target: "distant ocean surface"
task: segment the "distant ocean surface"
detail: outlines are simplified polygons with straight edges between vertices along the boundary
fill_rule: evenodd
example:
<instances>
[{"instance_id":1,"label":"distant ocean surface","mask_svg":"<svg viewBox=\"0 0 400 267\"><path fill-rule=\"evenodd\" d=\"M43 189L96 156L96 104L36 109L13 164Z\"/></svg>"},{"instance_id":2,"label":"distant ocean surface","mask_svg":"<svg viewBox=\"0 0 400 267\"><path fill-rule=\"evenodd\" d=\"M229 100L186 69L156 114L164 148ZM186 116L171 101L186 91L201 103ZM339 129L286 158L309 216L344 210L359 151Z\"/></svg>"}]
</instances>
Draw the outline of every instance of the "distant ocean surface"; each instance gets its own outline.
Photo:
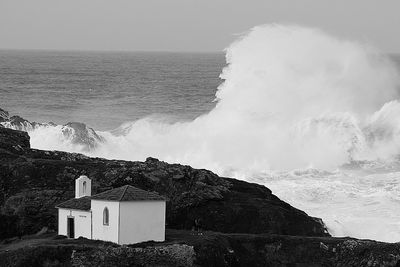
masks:
<instances>
[{"instance_id":1,"label":"distant ocean surface","mask_svg":"<svg viewBox=\"0 0 400 267\"><path fill-rule=\"evenodd\" d=\"M133 121L148 116L164 116L171 120L190 120L213 109L216 89L221 82L219 75L225 63L223 53L206 54L202 53L124 52L79 52L57 51L22 51L0 50L0 108L7 110L14 115L19 115L31 121L44 122L53 122L57 124L64 124L68 122L83 122L97 130L111 130L128 121Z\"/></svg>"}]
</instances>

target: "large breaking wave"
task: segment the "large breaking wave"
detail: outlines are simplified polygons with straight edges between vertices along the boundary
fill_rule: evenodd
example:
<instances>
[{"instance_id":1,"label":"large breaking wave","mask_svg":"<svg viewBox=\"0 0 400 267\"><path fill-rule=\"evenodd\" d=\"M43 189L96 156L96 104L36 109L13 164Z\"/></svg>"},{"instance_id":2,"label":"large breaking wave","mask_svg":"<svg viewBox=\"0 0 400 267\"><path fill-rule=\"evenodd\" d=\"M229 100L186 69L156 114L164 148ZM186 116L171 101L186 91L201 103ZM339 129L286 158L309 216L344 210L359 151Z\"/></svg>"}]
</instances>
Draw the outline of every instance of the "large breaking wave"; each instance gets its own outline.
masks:
<instances>
[{"instance_id":1,"label":"large breaking wave","mask_svg":"<svg viewBox=\"0 0 400 267\"><path fill-rule=\"evenodd\" d=\"M223 70L221 76L223 81L216 93L216 108L192 121L169 123L158 119L148 118L126 123L116 130L96 133L104 140L91 149L84 149L81 144L75 144L53 127L38 127L30 130L32 146L41 149L57 149L84 153L94 156L132 160L143 160L150 155L169 162L177 162L211 170L221 175L232 176L264 184L272 189L278 196L314 216L322 217L327 224L332 234L391 241L400 241L400 167L397 163L400 152L400 105L398 101L400 80L398 72L390 60L375 49L367 45L335 38L319 30L296 26L264 25L253 28L226 49L227 66Z\"/></svg>"}]
</instances>

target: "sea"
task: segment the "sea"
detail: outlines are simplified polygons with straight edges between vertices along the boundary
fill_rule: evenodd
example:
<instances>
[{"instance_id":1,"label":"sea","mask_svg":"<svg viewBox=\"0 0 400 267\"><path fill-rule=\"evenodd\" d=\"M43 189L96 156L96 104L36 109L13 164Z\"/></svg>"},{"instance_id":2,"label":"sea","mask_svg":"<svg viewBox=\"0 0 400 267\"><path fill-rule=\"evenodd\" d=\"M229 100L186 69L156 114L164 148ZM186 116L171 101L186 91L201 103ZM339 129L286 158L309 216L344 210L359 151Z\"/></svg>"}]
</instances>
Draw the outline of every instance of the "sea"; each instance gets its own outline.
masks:
<instances>
[{"instance_id":1,"label":"sea","mask_svg":"<svg viewBox=\"0 0 400 267\"><path fill-rule=\"evenodd\" d=\"M191 120L211 110L214 106L215 92L221 81L219 75L225 63L224 53L179 53L147 52L108 52L30 51L0 50L0 79L1 107L30 121L45 122L53 122L57 124L64 124L71 121L83 122L97 130L113 130L125 122L134 121L143 117L160 115L167 116L173 120Z\"/></svg>"},{"instance_id":2,"label":"sea","mask_svg":"<svg viewBox=\"0 0 400 267\"><path fill-rule=\"evenodd\" d=\"M395 54L383 54L357 43L343 43L323 33L299 28L282 29L263 27L256 29L230 46L223 53L127 52L12 50L0 50L0 108L31 121L46 123L51 122L61 126L69 122L83 122L104 139L96 148L88 150L73 144L60 133L60 128L47 126L29 131L32 148L78 152L93 156L131 160L142 160L150 156L172 163L188 164L196 168L207 168L219 174L265 185L277 196L310 215L322 218L331 234L335 236L348 236L392 242L400 242L400 105L397 101L400 90L399 83L400 56ZM275 38L266 42L261 36Z\"/></svg>"}]
</instances>

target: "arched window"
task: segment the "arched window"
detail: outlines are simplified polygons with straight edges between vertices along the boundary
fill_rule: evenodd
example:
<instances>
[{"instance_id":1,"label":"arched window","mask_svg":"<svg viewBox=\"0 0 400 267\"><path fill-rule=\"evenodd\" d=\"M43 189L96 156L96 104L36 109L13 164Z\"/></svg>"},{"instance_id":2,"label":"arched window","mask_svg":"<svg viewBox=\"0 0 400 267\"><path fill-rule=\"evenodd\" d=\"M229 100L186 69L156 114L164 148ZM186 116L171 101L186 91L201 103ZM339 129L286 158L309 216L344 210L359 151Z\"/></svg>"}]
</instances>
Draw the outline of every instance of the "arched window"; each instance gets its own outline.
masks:
<instances>
[{"instance_id":1,"label":"arched window","mask_svg":"<svg viewBox=\"0 0 400 267\"><path fill-rule=\"evenodd\" d=\"M109 225L109 211L107 207L105 207L103 211L103 225Z\"/></svg>"},{"instance_id":2,"label":"arched window","mask_svg":"<svg viewBox=\"0 0 400 267\"><path fill-rule=\"evenodd\" d=\"M83 194L87 193L86 192L86 181L83 181Z\"/></svg>"}]
</instances>

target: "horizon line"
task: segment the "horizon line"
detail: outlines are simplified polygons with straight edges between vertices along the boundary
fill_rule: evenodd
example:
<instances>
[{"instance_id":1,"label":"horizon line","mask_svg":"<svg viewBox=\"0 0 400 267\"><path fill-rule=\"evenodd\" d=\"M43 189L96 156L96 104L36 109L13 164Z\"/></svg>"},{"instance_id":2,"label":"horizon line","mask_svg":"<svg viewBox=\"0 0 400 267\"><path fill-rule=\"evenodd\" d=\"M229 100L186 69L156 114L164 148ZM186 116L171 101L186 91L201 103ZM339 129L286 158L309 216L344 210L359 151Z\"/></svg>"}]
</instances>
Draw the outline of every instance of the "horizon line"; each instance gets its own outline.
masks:
<instances>
[{"instance_id":1,"label":"horizon line","mask_svg":"<svg viewBox=\"0 0 400 267\"><path fill-rule=\"evenodd\" d=\"M216 54L225 53L225 51L224 50L218 51L197 51L185 50L181 51L173 50L124 50L117 50L95 49L73 49L75 48L69 49L47 48L0 48L0 51L26 51L49 52L93 52L116 53L125 53L129 52L138 53L190 53L197 54Z\"/></svg>"},{"instance_id":2,"label":"horizon line","mask_svg":"<svg viewBox=\"0 0 400 267\"><path fill-rule=\"evenodd\" d=\"M116 53L165 53L188 54L225 54L225 48L219 51L215 50L211 51L206 50L202 51L197 50L185 50L181 51L175 50L139 50L141 49L135 50L117 50L95 49L73 49L75 48L70 49L48 48L1 48L0 46L0 51L14 51L47 52L85 52ZM400 51L390 51L386 52L384 51L380 51L384 54L389 55L400 55Z\"/></svg>"}]
</instances>

